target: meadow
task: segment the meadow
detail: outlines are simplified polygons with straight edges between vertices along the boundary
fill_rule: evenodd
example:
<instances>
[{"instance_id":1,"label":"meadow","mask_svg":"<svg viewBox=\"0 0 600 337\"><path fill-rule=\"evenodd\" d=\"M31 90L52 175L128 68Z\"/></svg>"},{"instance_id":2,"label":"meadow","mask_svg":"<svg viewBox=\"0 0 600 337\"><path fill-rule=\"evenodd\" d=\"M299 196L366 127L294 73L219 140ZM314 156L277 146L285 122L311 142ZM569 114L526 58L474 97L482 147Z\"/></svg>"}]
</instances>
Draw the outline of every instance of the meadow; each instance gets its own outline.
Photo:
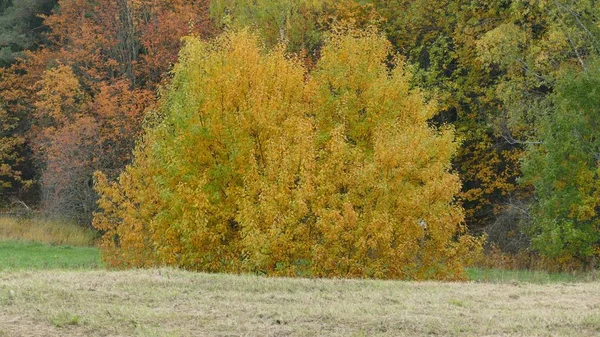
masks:
<instances>
[{"instance_id":1,"label":"meadow","mask_svg":"<svg viewBox=\"0 0 600 337\"><path fill-rule=\"evenodd\" d=\"M468 269L470 281L453 283L330 279L301 279L269 278L251 275L232 275L197 273L173 269L110 271L102 268L97 248L90 246L76 246L74 239L51 244L53 234L74 230L63 223L48 234L46 239L33 242L6 235L0 239L0 336L248 336L308 336L317 335L340 336L407 336L432 335L455 336L597 336L600 332L600 286L591 274L552 274L540 272ZM48 223L36 222L48 228ZM8 223L0 221L0 228Z\"/></svg>"},{"instance_id":2,"label":"meadow","mask_svg":"<svg viewBox=\"0 0 600 337\"><path fill-rule=\"evenodd\" d=\"M600 332L600 283L562 283L539 284L515 282L509 283L451 283L329 279L288 279L241 275L206 274L167 269L152 270L110 271L101 270L81 271L51 270L2 272L0 278L0 336L291 336L410 336L431 335L454 336L597 336Z\"/></svg>"}]
</instances>

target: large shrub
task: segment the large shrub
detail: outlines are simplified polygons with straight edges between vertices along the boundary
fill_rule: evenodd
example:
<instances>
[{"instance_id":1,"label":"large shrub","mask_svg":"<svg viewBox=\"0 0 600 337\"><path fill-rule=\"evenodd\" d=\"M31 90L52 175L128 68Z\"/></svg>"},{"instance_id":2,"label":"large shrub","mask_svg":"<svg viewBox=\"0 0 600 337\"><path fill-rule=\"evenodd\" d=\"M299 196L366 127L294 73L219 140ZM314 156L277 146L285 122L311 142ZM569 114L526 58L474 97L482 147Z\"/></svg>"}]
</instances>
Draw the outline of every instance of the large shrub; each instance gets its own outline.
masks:
<instances>
[{"instance_id":1,"label":"large shrub","mask_svg":"<svg viewBox=\"0 0 600 337\"><path fill-rule=\"evenodd\" d=\"M450 172L450 161L457 147L451 128L436 129L426 123L434 113L434 106L425 103L420 91L410 88L402 62L391 55L388 40L374 31L334 33L327 39L316 68L309 74L300 61L284 53L284 47L265 52L255 35L244 31L226 33L210 43L189 37L176 66L172 84L136 150L134 163L112 184L100 172L96 178L102 212L95 215L94 225L105 233L101 246L106 263L118 267L135 267L167 264L200 271L252 272L281 275L399 278L459 278L467 251L478 247L476 240L463 234L462 210L453 200L461 185L458 176Z\"/></svg>"}]
</instances>

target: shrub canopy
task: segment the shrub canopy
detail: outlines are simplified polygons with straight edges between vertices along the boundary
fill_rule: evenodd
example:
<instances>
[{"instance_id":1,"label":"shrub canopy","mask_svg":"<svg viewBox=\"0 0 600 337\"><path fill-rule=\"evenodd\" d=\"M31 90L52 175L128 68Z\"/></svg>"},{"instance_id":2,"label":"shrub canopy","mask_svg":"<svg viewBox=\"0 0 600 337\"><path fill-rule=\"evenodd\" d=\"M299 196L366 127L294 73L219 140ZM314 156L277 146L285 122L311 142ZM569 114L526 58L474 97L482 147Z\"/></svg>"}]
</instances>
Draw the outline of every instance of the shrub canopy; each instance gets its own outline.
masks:
<instances>
[{"instance_id":1,"label":"shrub canopy","mask_svg":"<svg viewBox=\"0 0 600 337\"><path fill-rule=\"evenodd\" d=\"M286 54L284 46L266 51L254 34L244 31L225 33L210 43L188 37L159 112L148 117L146 133L135 150L135 160L115 182L109 182L101 172L96 174L101 212L95 215L94 226L105 232L101 246L106 263L116 267L172 265L188 269L215 272L254 272L272 275L327 277L426 278L451 279L461 277L466 254L479 246L477 240L462 233L463 210L453 200L461 185L458 176L450 172L450 161L457 148L452 128L433 128L426 123L434 114L434 105L425 103L421 91L411 88L402 61L393 56L387 39L374 31L331 32L316 66L309 72L298 59Z\"/></svg>"}]
</instances>

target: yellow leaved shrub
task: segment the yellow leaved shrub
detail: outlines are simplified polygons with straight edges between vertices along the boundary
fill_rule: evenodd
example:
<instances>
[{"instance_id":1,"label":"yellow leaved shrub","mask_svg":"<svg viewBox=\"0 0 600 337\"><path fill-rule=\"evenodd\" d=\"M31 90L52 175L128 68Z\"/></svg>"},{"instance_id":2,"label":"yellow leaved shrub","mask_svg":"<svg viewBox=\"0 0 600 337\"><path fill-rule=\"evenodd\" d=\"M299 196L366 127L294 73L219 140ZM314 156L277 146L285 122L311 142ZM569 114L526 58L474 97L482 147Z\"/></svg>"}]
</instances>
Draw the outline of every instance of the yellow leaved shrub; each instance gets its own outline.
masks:
<instances>
[{"instance_id":1,"label":"yellow leaved shrub","mask_svg":"<svg viewBox=\"0 0 600 337\"><path fill-rule=\"evenodd\" d=\"M299 59L287 54L283 46L266 51L256 36L247 31L227 32L209 43L188 37L174 71L174 78L162 101L157 121L149 125L135 152L135 159L116 182L108 182L102 173L95 174L101 211L94 217L94 225L105 233L101 246L106 264L119 268L170 265L192 270L216 272L250 272L271 275L321 277L361 277L419 279L461 279L465 262L479 252L482 242L465 234L462 209L453 200L461 185L458 176L451 172L450 162L457 149L452 128L434 128L427 123L436 111L417 89L412 89L402 61L393 56L386 38L373 30L331 32L324 44L319 62L309 73Z\"/></svg>"}]
</instances>

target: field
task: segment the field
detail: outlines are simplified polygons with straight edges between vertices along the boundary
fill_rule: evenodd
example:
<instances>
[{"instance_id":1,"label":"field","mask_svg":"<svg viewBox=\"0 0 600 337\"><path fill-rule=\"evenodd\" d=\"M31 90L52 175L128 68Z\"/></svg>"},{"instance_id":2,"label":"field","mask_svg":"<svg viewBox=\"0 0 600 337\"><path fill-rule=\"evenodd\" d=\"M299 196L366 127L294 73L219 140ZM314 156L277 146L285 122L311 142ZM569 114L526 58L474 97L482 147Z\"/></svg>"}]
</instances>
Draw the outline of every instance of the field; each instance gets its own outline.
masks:
<instances>
[{"instance_id":1,"label":"field","mask_svg":"<svg viewBox=\"0 0 600 337\"><path fill-rule=\"evenodd\" d=\"M91 230L72 224L44 219L18 219L6 217L0 217L0 271L29 269L30 270L59 269L96 269L101 267L98 249L94 245L97 234Z\"/></svg>"},{"instance_id":2,"label":"field","mask_svg":"<svg viewBox=\"0 0 600 337\"><path fill-rule=\"evenodd\" d=\"M4 270L27 269L95 269L101 266L98 249L93 247L55 246L33 242L0 241L0 271Z\"/></svg>"},{"instance_id":3,"label":"field","mask_svg":"<svg viewBox=\"0 0 600 337\"><path fill-rule=\"evenodd\" d=\"M97 234L89 228L82 227L71 223L56 220L29 218L22 219L10 217L0 216L0 241L14 241L35 242L56 245L67 245L79 247L88 247L94 245Z\"/></svg>"},{"instance_id":4,"label":"field","mask_svg":"<svg viewBox=\"0 0 600 337\"><path fill-rule=\"evenodd\" d=\"M470 282L458 283L267 278L248 275L223 275L196 273L170 269L119 271L102 270L97 248L71 245L77 241L62 241L57 245L19 240L14 236L0 238L0 336L264 336L310 336L317 335L340 336L416 336L427 335L460 336L600 336L600 282L595 281L593 275L579 275L469 269ZM62 231L73 232L69 226L60 226L48 232L45 242L56 241Z\"/></svg>"},{"instance_id":5,"label":"field","mask_svg":"<svg viewBox=\"0 0 600 337\"><path fill-rule=\"evenodd\" d=\"M250 276L216 275L164 269L117 272L99 271L14 271L0 274L0 336L157 336L242 335L305 336L322 335L345 336L412 336L416 335L509 336L598 336L600 332L600 283L560 283L540 285L528 283L456 283L338 280L279 279Z\"/></svg>"}]
</instances>

